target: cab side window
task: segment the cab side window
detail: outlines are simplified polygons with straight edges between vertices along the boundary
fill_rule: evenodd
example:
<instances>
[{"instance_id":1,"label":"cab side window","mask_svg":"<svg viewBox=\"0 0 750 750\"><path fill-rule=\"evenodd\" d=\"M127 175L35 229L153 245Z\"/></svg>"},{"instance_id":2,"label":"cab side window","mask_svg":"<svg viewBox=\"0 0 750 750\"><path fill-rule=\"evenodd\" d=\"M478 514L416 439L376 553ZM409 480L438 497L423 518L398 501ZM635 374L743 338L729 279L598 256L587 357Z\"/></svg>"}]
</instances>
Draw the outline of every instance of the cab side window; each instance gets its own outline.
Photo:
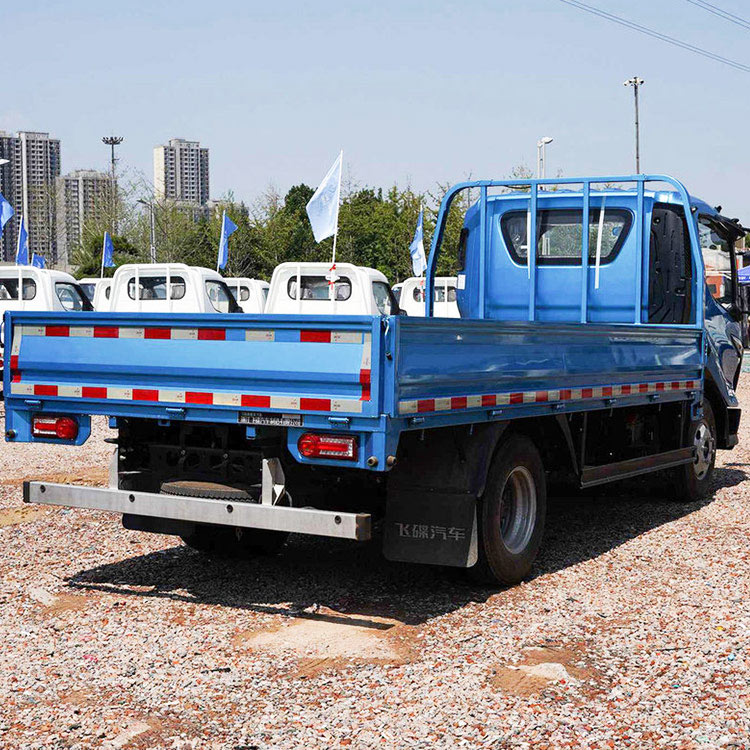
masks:
<instances>
[{"instance_id":1,"label":"cab side window","mask_svg":"<svg viewBox=\"0 0 750 750\"><path fill-rule=\"evenodd\" d=\"M706 283L714 299L721 304L726 306L732 304L734 297L731 262L732 241L726 237L719 224L708 217L701 216L698 223L699 239L705 267Z\"/></svg>"}]
</instances>

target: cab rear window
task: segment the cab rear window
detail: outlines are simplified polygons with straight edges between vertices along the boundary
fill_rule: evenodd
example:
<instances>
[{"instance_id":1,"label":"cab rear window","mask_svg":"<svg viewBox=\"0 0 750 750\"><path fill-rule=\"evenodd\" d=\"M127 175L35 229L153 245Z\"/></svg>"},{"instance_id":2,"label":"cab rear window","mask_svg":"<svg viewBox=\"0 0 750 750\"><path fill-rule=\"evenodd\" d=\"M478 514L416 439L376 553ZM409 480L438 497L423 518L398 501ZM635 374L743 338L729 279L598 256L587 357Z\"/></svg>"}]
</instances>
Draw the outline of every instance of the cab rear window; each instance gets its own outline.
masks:
<instances>
[{"instance_id":1,"label":"cab rear window","mask_svg":"<svg viewBox=\"0 0 750 750\"><path fill-rule=\"evenodd\" d=\"M166 276L151 276L147 277L141 276L139 280L140 293L139 298L143 301L167 300L167 280ZM170 276L171 300L181 300L185 295L186 287L184 278L180 276ZM136 296L135 290L136 286L135 277L129 278L127 290L129 298L135 300Z\"/></svg>"},{"instance_id":2,"label":"cab rear window","mask_svg":"<svg viewBox=\"0 0 750 750\"><path fill-rule=\"evenodd\" d=\"M0 301L18 300L18 280L17 276L14 278L0 278ZM33 279L23 279L22 287L24 300L31 300L35 298L37 290L36 284Z\"/></svg>"},{"instance_id":3,"label":"cab rear window","mask_svg":"<svg viewBox=\"0 0 750 750\"><path fill-rule=\"evenodd\" d=\"M324 276L310 276L304 275L300 277L301 297L302 300L322 301L329 299L329 280ZM342 275L335 283L334 292L334 297L336 301L345 301L350 298L352 289L350 279ZM297 277L294 276L289 279L287 286L288 297L294 300L298 300L297 285Z\"/></svg>"}]
</instances>

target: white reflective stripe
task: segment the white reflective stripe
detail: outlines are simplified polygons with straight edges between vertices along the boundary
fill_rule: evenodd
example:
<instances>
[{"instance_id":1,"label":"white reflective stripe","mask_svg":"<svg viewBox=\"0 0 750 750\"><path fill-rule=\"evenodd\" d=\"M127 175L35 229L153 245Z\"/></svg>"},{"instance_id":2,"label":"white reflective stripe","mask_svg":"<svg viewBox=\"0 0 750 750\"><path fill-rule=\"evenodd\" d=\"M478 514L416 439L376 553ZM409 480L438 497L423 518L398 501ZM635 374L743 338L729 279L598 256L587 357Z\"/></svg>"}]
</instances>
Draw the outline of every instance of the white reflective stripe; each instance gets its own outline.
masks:
<instances>
[{"instance_id":1,"label":"white reflective stripe","mask_svg":"<svg viewBox=\"0 0 750 750\"><path fill-rule=\"evenodd\" d=\"M496 405L506 405L510 404L510 393L501 393L499 394L495 394L496 400Z\"/></svg>"},{"instance_id":2,"label":"white reflective stripe","mask_svg":"<svg viewBox=\"0 0 750 750\"><path fill-rule=\"evenodd\" d=\"M70 327L69 332L70 337L93 337L94 333L94 327L77 327Z\"/></svg>"},{"instance_id":3,"label":"white reflective stripe","mask_svg":"<svg viewBox=\"0 0 750 750\"><path fill-rule=\"evenodd\" d=\"M234 393L218 392L213 394L213 405L234 406L241 407L241 395Z\"/></svg>"},{"instance_id":4,"label":"white reflective stripe","mask_svg":"<svg viewBox=\"0 0 750 750\"><path fill-rule=\"evenodd\" d=\"M35 336L46 336L46 326L33 326L23 325L19 327L22 335Z\"/></svg>"},{"instance_id":5,"label":"white reflective stripe","mask_svg":"<svg viewBox=\"0 0 750 750\"><path fill-rule=\"evenodd\" d=\"M482 399L481 395L473 395L471 396L467 396L467 408L481 407L482 403Z\"/></svg>"},{"instance_id":6,"label":"white reflective stripe","mask_svg":"<svg viewBox=\"0 0 750 750\"><path fill-rule=\"evenodd\" d=\"M160 390L158 392L158 398L160 402L185 403L185 392L177 390Z\"/></svg>"},{"instance_id":7,"label":"white reflective stripe","mask_svg":"<svg viewBox=\"0 0 750 750\"><path fill-rule=\"evenodd\" d=\"M133 328L129 327L121 327L119 330L119 338L134 339L143 339L145 335L143 327L137 327Z\"/></svg>"},{"instance_id":8,"label":"white reflective stripe","mask_svg":"<svg viewBox=\"0 0 750 750\"><path fill-rule=\"evenodd\" d=\"M603 395L603 387L596 387L592 388L592 397L602 397Z\"/></svg>"},{"instance_id":9,"label":"white reflective stripe","mask_svg":"<svg viewBox=\"0 0 750 750\"><path fill-rule=\"evenodd\" d=\"M198 329L190 328L171 328L170 333L171 339L178 340L198 340Z\"/></svg>"},{"instance_id":10,"label":"white reflective stripe","mask_svg":"<svg viewBox=\"0 0 750 750\"><path fill-rule=\"evenodd\" d=\"M362 413L362 402L358 400L335 399L331 399L331 410L335 412L339 412Z\"/></svg>"},{"instance_id":11,"label":"white reflective stripe","mask_svg":"<svg viewBox=\"0 0 750 750\"><path fill-rule=\"evenodd\" d=\"M570 396L570 400L581 400L582 398L582 393L581 389L571 389Z\"/></svg>"},{"instance_id":12,"label":"white reflective stripe","mask_svg":"<svg viewBox=\"0 0 750 750\"><path fill-rule=\"evenodd\" d=\"M372 334L368 332L364 334L364 340L361 364L361 369L367 370L371 370L371 352Z\"/></svg>"},{"instance_id":13,"label":"white reflective stripe","mask_svg":"<svg viewBox=\"0 0 750 750\"><path fill-rule=\"evenodd\" d=\"M62 397L75 398L82 398L82 390L81 386L63 385L58 386L58 396Z\"/></svg>"},{"instance_id":14,"label":"white reflective stripe","mask_svg":"<svg viewBox=\"0 0 750 750\"><path fill-rule=\"evenodd\" d=\"M275 331L271 330L245 330L245 341L265 341L270 342L275 341Z\"/></svg>"},{"instance_id":15,"label":"white reflective stripe","mask_svg":"<svg viewBox=\"0 0 750 750\"><path fill-rule=\"evenodd\" d=\"M547 392L548 396L548 401L552 402L553 401L558 401L560 397L559 395L559 391L557 390L551 390Z\"/></svg>"},{"instance_id":16,"label":"white reflective stripe","mask_svg":"<svg viewBox=\"0 0 750 750\"><path fill-rule=\"evenodd\" d=\"M299 397L272 396L270 400L270 408L277 409L287 409L300 410L300 401Z\"/></svg>"},{"instance_id":17,"label":"white reflective stripe","mask_svg":"<svg viewBox=\"0 0 750 750\"><path fill-rule=\"evenodd\" d=\"M537 392L533 391L531 392L524 392L522 395L522 399L523 403L536 402L536 396Z\"/></svg>"},{"instance_id":18,"label":"white reflective stripe","mask_svg":"<svg viewBox=\"0 0 750 750\"><path fill-rule=\"evenodd\" d=\"M417 413L417 400L409 400L407 401L401 401L399 404L399 413L404 414Z\"/></svg>"},{"instance_id":19,"label":"white reflective stripe","mask_svg":"<svg viewBox=\"0 0 750 750\"><path fill-rule=\"evenodd\" d=\"M452 405L451 398L436 398L434 401L434 411L450 410Z\"/></svg>"},{"instance_id":20,"label":"white reflective stripe","mask_svg":"<svg viewBox=\"0 0 750 750\"><path fill-rule=\"evenodd\" d=\"M34 383L22 383L11 383L11 395L34 395Z\"/></svg>"},{"instance_id":21,"label":"white reflective stripe","mask_svg":"<svg viewBox=\"0 0 750 750\"><path fill-rule=\"evenodd\" d=\"M331 343L338 343L361 344L363 343L363 334L360 332L334 331L333 330L331 338Z\"/></svg>"},{"instance_id":22,"label":"white reflective stripe","mask_svg":"<svg viewBox=\"0 0 750 750\"><path fill-rule=\"evenodd\" d=\"M21 342L22 336L18 329L14 331L14 334L11 349L11 355L19 355L20 351Z\"/></svg>"},{"instance_id":23,"label":"white reflective stripe","mask_svg":"<svg viewBox=\"0 0 750 750\"><path fill-rule=\"evenodd\" d=\"M132 400L132 388L112 387L107 387L107 399L128 400Z\"/></svg>"}]
</instances>

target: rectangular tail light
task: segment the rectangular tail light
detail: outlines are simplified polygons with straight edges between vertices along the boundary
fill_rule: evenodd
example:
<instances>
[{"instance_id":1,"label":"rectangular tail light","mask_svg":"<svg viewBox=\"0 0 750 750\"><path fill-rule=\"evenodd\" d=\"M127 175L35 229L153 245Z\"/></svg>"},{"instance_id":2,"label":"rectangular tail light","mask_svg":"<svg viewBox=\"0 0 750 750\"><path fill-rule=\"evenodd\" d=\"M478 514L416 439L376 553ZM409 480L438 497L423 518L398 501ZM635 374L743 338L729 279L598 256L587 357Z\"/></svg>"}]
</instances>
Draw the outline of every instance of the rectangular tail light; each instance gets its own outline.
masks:
<instances>
[{"instance_id":1,"label":"rectangular tail light","mask_svg":"<svg viewBox=\"0 0 750 750\"><path fill-rule=\"evenodd\" d=\"M356 436L346 435L335 435L312 433L304 433L298 440L298 449L301 455L306 458L323 458L356 461L358 454L358 441Z\"/></svg>"},{"instance_id":2,"label":"rectangular tail light","mask_svg":"<svg viewBox=\"0 0 750 750\"><path fill-rule=\"evenodd\" d=\"M65 416L48 416L34 416L32 420L32 434L34 437L47 438L51 438L63 440L74 440L78 437L79 426L77 420L71 417Z\"/></svg>"}]
</instances>

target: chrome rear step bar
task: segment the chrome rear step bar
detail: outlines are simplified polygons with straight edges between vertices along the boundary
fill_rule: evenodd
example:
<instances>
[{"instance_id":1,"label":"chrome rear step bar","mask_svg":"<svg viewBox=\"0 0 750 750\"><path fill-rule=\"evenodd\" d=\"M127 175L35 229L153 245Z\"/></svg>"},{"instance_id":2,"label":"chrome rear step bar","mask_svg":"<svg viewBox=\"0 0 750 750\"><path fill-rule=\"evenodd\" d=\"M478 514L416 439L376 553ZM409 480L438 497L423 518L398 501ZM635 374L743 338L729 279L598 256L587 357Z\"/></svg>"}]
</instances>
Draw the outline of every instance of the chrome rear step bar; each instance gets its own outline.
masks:
<instances>
[{"instance_id":1,"label":"chrome rear step bar","mask_svg":"<svg viewBox=\"0 0 750 750\"><path fill-rule=\"evenodd\" d=\"M371 515L362 513L350 513L304 508L293 508L276 505L260 504L105 488L28 481L23 484L23 502L109 511L133 515L244 528L253 528L349 539L363 541L371 539Z\"/></svg>"}]
</instances>

